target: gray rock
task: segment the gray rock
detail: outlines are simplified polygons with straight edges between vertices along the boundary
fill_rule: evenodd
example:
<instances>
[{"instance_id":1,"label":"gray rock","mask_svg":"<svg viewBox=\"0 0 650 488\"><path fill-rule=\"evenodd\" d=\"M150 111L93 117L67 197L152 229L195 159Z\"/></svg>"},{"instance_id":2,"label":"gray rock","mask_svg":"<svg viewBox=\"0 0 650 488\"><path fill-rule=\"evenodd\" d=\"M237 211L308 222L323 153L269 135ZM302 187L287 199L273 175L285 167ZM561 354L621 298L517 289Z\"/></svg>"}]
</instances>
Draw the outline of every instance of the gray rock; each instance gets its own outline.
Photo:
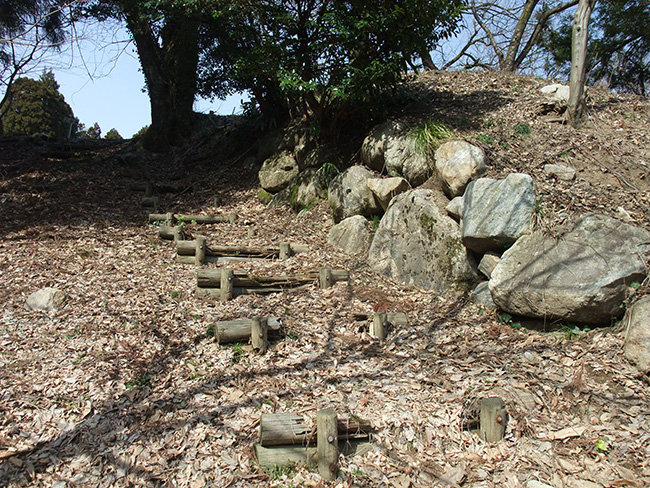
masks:
<instances>
[{"instance_id":1,"label":"gray rock","mask_svg":"<svg viewBox=\"0 0 650 488\"><path fill-rule=\"evenodd\" d=\"M575 178L576 174L576 170L573 168L561 165L551 164L546 164L543 169L544 173L554 176L558 179L566 181L571 181Z\"/></svg>"},{"instance_id":2,"label":"gray rock","mask_svg":"<svg viewBox=\"0 0 650 488\"><path fill-rule=\"evenodd\" d=\"M346 218L356 215L370 216L375 215L379 212L380 208L373 194L368 187L368 179L375 177L369 170L361 166L352 166L345 171L334 178L329 187L329 192L328 201L335 222L337 223Z\"/></svg>"},{"instance_id":3,"label":"gray rock","mask_svg":"<svg viewBox=\"0 0 650 488\"><path fill-rule=\"evenodd\" d=\"M633 304L628 311L625 322L628 326L625 343L624 353L626 358L631 362L643 373L650 373L650 296L645 296Z\"/></svg>"},{"instance_id":4,"label":"gray rock","mask_svg":"<svg viewBox=\"0 0 650 488\"><path fill-rule=\"evenodd\" d=\"M301 210L315 205L324 200L327 194L327 187L323 177L316 168L309 168L299 174L291 183L288 190L290 190L289 201L292 208L297 212Z\"/></svg>"},{"instance_id":5,"label":"gray rock","mask_svg":"<svg viewBox=\"0 0 650 488\"><path fill-rule=\"evenodd\" d=\"M488 286L488 282L486 281L478 284L472 293L471 298L472 302L476 304L484 307L490 309L496 309L497 307L493 300Z\"/></svg>"},{"instance_id":6,"label":"gray rock","mask_svg":"<svg viewBox=\"0 0 650 488\"><path fill-rule=\"evenodd\" d=\"M399 194L407 191L411 188L408 182L404 178L398 177L391 177L387 178L370 178L367 183L370 190L374 195L381 208L385 211L393 197Z\"/></svg>"},{"instance_id":7,"label":"gray rock","mask_svg":"<svg viewBox=\"0 0 650 488\"><path fill-rule=\"evenodd\" d=\"M462 230L463 242L468 248L481 254L490 251L499 251L505 249L513 243L522 235L529 231L532 211L535 203L535 194L532 178L526 174L515 173L507 176L505 180L498 180L483 178L470 182L463 197L462 216Z\"/></svg>"},{"instance_id":8,"label":"gray rock","mask_svg":"<svg viewBox=\"0 0 650 488\"><path fill-rule=\"evenodd\" d=\"M47 287L35 292L28 296L26 303L27 308L31 310L40 310L48 312L55 311L61 307L65 299L65 294L60 290L55 288Z\"/></svg>"},{"instance_id":9,"label":"gray rock","mask_svg":"<svg viewBox=\"0 0 650 488\"><path fill-rule=\"evenodd\" d=\"M366 218L357 215L345 219L331 228L328 238L328 242L332 245L337 247L352 255L367 256L371 241L371 225Z\"/></svg>"},{"instance_id":10,"label":"gray rock","mask_svg":"<svg viewBox=\"0 0 650 488\"><path fill-rule=\"evenodd\" d=\"M370 248L368 261L372 269L387 276L412 284L442 292L454 287L466 289L477 280L477 274L462 243L459 226L454 220L442 213L432 201L433 191L421 189L406 192L394 197L390 206L380 223Z\"/></svg>"},{"instance_id":11,"label":"gray rock","mask_svg":"<svg viewBox=\"0 0 650 488\"><path fill-rule=\"evenodd\" d=\"M298 165L292 153L288 151L283 151L265 160L258 174L260 184L263 189L271 193L276 193L286 188L299 173Z\"/></svg>"},{"instance_id":12,"label":"gray rock","mask_svg":"<svg viewBox=\"0 0 650 488\"><path fill-rule=\"evenodd\" d=\"M487 168L485 161L485 154L482 149L465 141L456 140L443 143L435 152L435 167L441 179L445 193L451 198L462 195L470 180L474 179L483 175Z\"/></svg>"},{"instance_id":13,"label":"gray rock","mask_svg":"<svg viewBox=\"0 0 650 488\"><path fill-rule=\"evenodd\" d=\"M461 219L463 210L463 197L455 197L449 202L445 208L449 215L453 218L458 221Z\"/></svg>"},{"instance_id":14,"label":"gray rock","mask_svg":"<svg viewBox=\"0 0 650 488\"><path fill-rule=\"evenodd\" d=\"M361 149L361 158L364 164L370 168L380 173L385 171L385 164L384 155L386 148L386 143L389 138L392 138L404 130L404 125L396 121L389 121L373 128L369 134L364 140Z\"/></svg>"},{"instance_id":15,"label":"gray rock","mask_svg":"<svg viewBox=\"0 0 650 488\"><path fill-rule=\"evenodd\" d=\"M635 281L642 282L648 273L644 262L650 255L650 232L624 223L610 217L591 214L580 219L572 230L558 239L537 233L522 237L502 255L501 260L492 273L489 285L492 296L498 307L509 313L552 320L557 319L589 324L610 324L612 319L622 314L622 305L628 284Z\"/></svg>"},{"instance_id":16,"label":"gray rock","mask_svg":"<svg viewBox=\"0 0 650 488\"><path fill-rule=\"evenodd\" d=\"M299 162L301 169L308 168L318 168L328 163L336 167L340 167L340 160L334 146L320 146L307 153L303 160Z\"/></svg>"},{"instance_id":17,"label":"gray rock","mask_svg":"<svg viewBox=\"0 0 650 488\"><path fill-rule=\"evenodd\" d=\"M289 128L283 133L280 148L292 152L296 160L300 165L303 170L306 166L303 164L306 157L317 145L317 139L311 127L304 125L298 125Z\"/></svg>"},{"instance_id":18,"label":"gray rock","mask_svg":"<svg viewBox=\"0 0 650 488\"><path fill-rule=\"evenodd\" d=\"M501 259L499 255L492 253L486 253L482 258L478 266L479 271L483 273L488 279L491 277L492 272L497 265Z\"/></svg>"},{"instance_id":19,"label":"gray rock","mask_svg":"<svg viewBox=\"0 0 650 488\"><path fill-rule=\"evenodd\" d=\"M570 93L570 87L565 85L559 84L551 84L553 85L548 85L540 89L540 92L544 94L552 97L560 101L564 102L568 102Z\"/></svg>"},{"instance_id":20,"label":"gray rock","mask_svg":"<svg viewBox=\"0 0 650 488\"><path fill-rule=\"evenodd\" d=\"M406 134L406 135L388 138L386 142L386 147L384 155L385 165L386 170L389 176L402 176L414 187L418 186L425 182L434 171L435 163L427 155L427 151L420 147L419 143L412 135Z\"/></svg>"}]
</instances>

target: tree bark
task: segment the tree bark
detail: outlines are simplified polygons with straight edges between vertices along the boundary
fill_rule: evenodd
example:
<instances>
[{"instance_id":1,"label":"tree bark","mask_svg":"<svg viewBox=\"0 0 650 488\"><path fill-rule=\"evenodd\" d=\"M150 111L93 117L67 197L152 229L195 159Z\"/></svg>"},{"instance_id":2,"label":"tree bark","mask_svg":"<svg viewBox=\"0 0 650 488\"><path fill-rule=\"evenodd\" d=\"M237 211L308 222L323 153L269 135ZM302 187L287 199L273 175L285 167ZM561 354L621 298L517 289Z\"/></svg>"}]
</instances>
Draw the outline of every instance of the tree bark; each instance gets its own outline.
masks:
<instances>
[{"instance_id":1,"label":"tree bark","mask_svg":"<svg viewBox=\"0 0 650 488\"><path fill-rule=\"evenodd\" d=\"M591 13L596 3L596 0L580 0L574 18L572 36L572 60L569 87L570 85L570 93L567 111L567 120L570 125L576 128L584 121L585 100L584 87L587 53L588 29Z\"/></svg>"}]
</instances>

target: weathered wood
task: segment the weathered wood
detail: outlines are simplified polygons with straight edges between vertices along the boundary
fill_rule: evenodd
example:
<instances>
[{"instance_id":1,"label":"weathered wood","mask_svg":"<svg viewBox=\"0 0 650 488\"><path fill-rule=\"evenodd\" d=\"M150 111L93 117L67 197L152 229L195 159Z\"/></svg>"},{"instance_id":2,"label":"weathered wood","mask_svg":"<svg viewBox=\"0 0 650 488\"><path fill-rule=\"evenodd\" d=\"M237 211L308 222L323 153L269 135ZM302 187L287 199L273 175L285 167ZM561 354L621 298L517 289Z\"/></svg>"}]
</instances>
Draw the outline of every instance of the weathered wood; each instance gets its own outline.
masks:
<instances>
[{"instance_id":1,"label":"weathered wood","mask_svg":"<svg viewBox=\"0 0 650 488\"><path fill-rule=\"evenodd\" d=\"M235 297L243 295L265 295L285 292L287 288L272 287L266 288L253 288L233 287L232 292L232 296ZM222 294L220 288L206 288L196 287L196 293L198 297L208 297L212 296L220 298ZM290 289L292 290L298 290L302 288L307 288L307 285L302 287L296 287Z\"/></svg>"},{"instance_id":2,"label":"weathered wood","mask_svg":"<svg viewBox=\"0 0 650 488\"><path fill-rule=\"evenodd\" d=\"M401 312L394 312L396 313L386 312L386 320L389 324L394 326L399 325L408 325L408 318L406 314ZM369 315L361 313L353 314L354 320L361 321L374 320L374 315Z\"/></svg>"},{"instance_id":3,"label":"weathered wood","mask_svg":"<svg viewBox=\"0 0 650 488\"><path fill-rule=\"evenodd\" d=\"M197 236L195 240L195 264L198 266L205 264L206 250L207 246L206 241L206 236Z\"/></svg>"},{"instance_id":4,"label":"weathered wood","mask_svg":"<svg viewBox=\"0 0 650 488\"><path fill-rule=\"evenodd\" d=\"M319 284L321 289L325 289L331 287L334 283L334 279L332 275L332 270L329 268L320 268L320 275Z\"/></svg>"},{"instance_id":5,"label":"weathered wood","mask_svg":"<svg viewBox=\"0 0 650 488\"><path fill-rule=\"evenodd\" d=\"M504 439L507 419L507 414L504 401L501 398L495 397L481 399L480 412L480 437L487 442L497 442Z\"/></svg>"},{"instance_id":6,"label":"weathered wood","mask_svg":"<svg viewBox=\"0 0 650 488\"><path fill-rule=\"evenodd\" d=\"M144 186L144 195L145 197L149 197L153 195L154 187L152 183L151 182L147 182Z\"/></svg>"},{"instance_id":7,"label":"weathered wood","mask_svg":"<svg viewBox=\"0 0 650 488\"><path fill-rule=\"evenodd\" d=\"M258 463L263 468L272 468L278 466L284 466L288 464L304 464L308 466L315 466L317 462L317 447L289 446L274 446L266 447L259 444L255 444L255 451Z\"/></svg>"},{"instance_id":8,"label":"weathered wood","mask_svg":"<svg viewBox=\"0 0 650 488\"><path fill-rule=\"evenodd\" d=\"M290 413L263 414L260 423L260 443L264 446L288 444L297 444L302 445L315 444L317 441L317 430L306 424L301 417ZM338 419L336 425L338 439L347 441L356 440L367 440L371 431L371 425L367 422L361 422L355 419Z\"/></svg>"},{"instance_id":9,"label":"weathered wood","mask_svg":"<svg viewBox=\"0 0 650 488\"><path fill-rule=\"evenodd\" d=\"M159 204L159 198L156 196L152 196L150 197L143 197L142 200L142 206L144 207L153 209L155 212L158 208Z\"/></svg>"},{"instance_id":10,"label":"weathered wood","mask_svg":"<svg viewBox=\"0 0 650 488\"><path fill-rule=\"evenodd\" d=\"M253 276L243 271L234 271L233 279L234 281L233 287L253 288L258 287L262 288L267 287L283 287L292 288L313 283L318 277L317 272L308 272L302 275ZM217 287L221 286L221 269L199 269L197 272L197 286L204 288Z\"/></svg>"},{"instance_id":11,"label":"weathered wood","mask_svg":"<svg viewBox=\"0 0 650 488\"><path fill-rule=\"evenodd\" d=\"M371 330L371 335L377 338L382 340L386 338L387 334L387 329L388 323L387 318L387 314L382 312L380 314L379 312L374 314L372 327Z\"/></svg>"},{"instance_id":12,"label":"weathered wood","mask_svg":"<svg viewBox=\"0 0 650 488\"><path fill-rule=\"evenodd\" d=\"M253 348L257 350L260 354L264 354L267 350L268 346L268 325L266 319L262 318L253 318L251 324L251 341Z\"/></svg>"},{"instance_id":13,"label":"weathered wood","mask_svg":"<svg viewBox=\"0 0 650 488\"><path fill-rule=\"evenodd\" d=\"M178 242L179 241L185 240L185 234L182 226L175 226L173 229L173 237L174 241Z\"/></svg>"},{"instance_id":14,"label":"weathered wood","mask_svg":"<svg viewBox=\"0 0 650 488\"><path fill-rule=\"evenodd\" d=\"M225 215L197 215L173 214L173 220L179 222L191 223L194 222L198 224L208 224L228 222L232 223L237 219L237 215L233 213ZM166 214L152 213L149 216L149 222L164 221L167 219Z\"/></svg>"},{"instance_id":15,"label":"weathered wood","mask_svg":"<svg viewBox=\"0 0 650 488\"><path fill-rule=\"evenodd\" d=\"M229 300L233 298L234 278L234 274L233 270L228 268L221 269L221 278L220 282L221 294L221 300L225 301Z\"/></svg>"},{"instance_id":16,"label":"weathered wood","mask_svg":"<svg viewBox=\"0 0 650 488\"><path fill-rule=\"evenodd\" d=\"M322 409L317 414L317 440L318 468L320 476L325 480L332 481L336 479L338 475L338 443L337 414L335 410L331 409Z\"/></svg>"},{"instance_id":17,"label":"weathered wood","mask_svg":"<svg viewBox=\"0 0 650 488\"><path fill-rule=\"evenodd\" d=\"M288 243L281 243L279 249L279 259L281 260L285 260L291 257L292 256L292 252L291 245Z\"/></svg>"},{"instance_id":18,"label":"weathered wood","mask_svg":"<svg viewBox=\"0 0 650 488\"><path fill-rule=\"evenodd\" d=\"M206 256L216 256L245 258L247 257L268 259L281 257L281 247L267 247L245 246L217 246L208 244L206 251ZM195 252L195 245L194 241L178 241L176 247L178 255L184 255L193 256ZM301 244L289 244L291 255L308 251L308 246Z\"/></svg>"},{"instance_id":19,"label":"weathered wood","mask_svg":"<svg viewBox=\"0 0 650 488\"><path fill-rule=\"evenodd\" d=\"M214 324L215 338L219 344L238 342L248 342L252 335L252 326L253 320L249 318L240 319L225 321L219 321ZM270 334L279 332L281 324L276 317L270 317L265 319L267 324L267 339Z\"/></svg>"}]
</instances>

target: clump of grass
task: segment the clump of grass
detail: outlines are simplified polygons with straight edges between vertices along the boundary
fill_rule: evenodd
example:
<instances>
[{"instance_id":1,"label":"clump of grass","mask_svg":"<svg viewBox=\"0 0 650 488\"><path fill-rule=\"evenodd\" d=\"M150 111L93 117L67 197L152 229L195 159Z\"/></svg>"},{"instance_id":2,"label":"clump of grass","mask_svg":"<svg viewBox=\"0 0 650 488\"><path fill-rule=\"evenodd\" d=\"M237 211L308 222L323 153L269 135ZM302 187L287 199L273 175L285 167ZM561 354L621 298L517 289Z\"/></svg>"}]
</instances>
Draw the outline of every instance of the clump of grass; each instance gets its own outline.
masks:
<instances>
[{"instance_id":1,"label":"clump of grass","mask_svg":"<svg viewBox=\"0 0 650 488\"><path fill-rule=\"evenodd\" d=\"M530 135L532 131L530 125L524 122L520 123L518 123L514 128L514 135L517 136L521 136Z\"/></svg>"},{"instance_id":2,"label":"clump of grass","mask_svg":"<svg viewBox=\"0 0 650 488\"><path fill-rule=\"evenodd\" d=\"M443 124L430 121L425 121L416 126L412 131L412 136L414 137L419 149L425 153L433 151L439 147L442 142L453 137L454 135L453 131Z\"/></svg>"}]
</instances>

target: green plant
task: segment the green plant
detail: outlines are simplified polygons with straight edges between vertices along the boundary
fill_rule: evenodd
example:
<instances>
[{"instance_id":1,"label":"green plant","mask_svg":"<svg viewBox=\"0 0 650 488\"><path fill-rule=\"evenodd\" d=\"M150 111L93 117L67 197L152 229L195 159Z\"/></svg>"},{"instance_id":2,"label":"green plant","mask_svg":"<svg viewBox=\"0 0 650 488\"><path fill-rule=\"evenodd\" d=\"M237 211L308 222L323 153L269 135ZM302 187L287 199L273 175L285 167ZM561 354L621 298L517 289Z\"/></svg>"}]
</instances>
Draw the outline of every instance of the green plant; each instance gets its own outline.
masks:
<instances>
[{"instance_id":1,"label":"green plant","mask_svg":"<svg viewBox=\"0 0 650 488\"><path fill-rule=\"evenodd\" d=\"M171 298L175 299L180 297L181 296L181 292L179 291L172 291L171 294Z\"/></svg>"},{"instance_id":2,"label":"green plant","mask_svg":"<svg viewBox=\"0 0 650 488\"><path fill-rule=\"evenodd\" d=\"M329 187L330 184L335 177L340 174L340 170L334 164L325 162L317 171L318 174L322 179L325 187Z\"/></svg>"},{"instance_id":3,"label":"green plant","mask_svg":"<svg viewBox=\"0 0 650 488\"><path fill-rule=\"evenodd\" d=\"M240 343L234 343L232 347L233 355L232 362L234 363L238 363L243 355L244 351L243 350L243 345Z\"/></svg>"},{"instance_id":4,"label":"green plant","mask_svg":"<svg viewBox=\"0 0 650 488\"><path fill-rule=\"evenodd\" d=\"M279 480L286 476L291 479L295 476L294 467L295 469L295 464L290 463L281 466L279 465L266 469L272 481L273 480Z\"/></svg>"},{"instance_id":5,"label":"green plant","mask_svg":"<svg viewBox=\"0 0 650 488\"><path fill-rule=\"evenodd\" d=\"M530 135L532 132L530 125L524 122L520 123L518 123L514 128L514 134L515 136L519 136Z\"/></svg>"},{"instance_id":6,"label":"green plant","mask_svg":"<svg viewBox=\"0 0 650 488\"><path fill-rule=\"evenodd\" d=\"M608 444L608 439L607 437L603 437L598 440L595 444L595 446L596 450L603 453L607 451L609 447Z\"/></svg>"},{"instance_id":7,"label":"green plant","mask_svg":"<svg viewBox=\"0 0 650 488\"><path fill-rule=\"evenodd\" d=\"M413 129L411 133L415 140L418 147L423 153L427 153L436 149L443 141L453 137L453 132L443 124L426 121L421 123Z\"/></svg>"},{"instance_id":8,"label":"green plant","mask_svg":"<svg viewBox=\"0 0 650 488\"><path fill-rule=\"evenodd\" d=\"M380 224L381 220L381 216L378 215L374 215L372 218L372 225L371 223L372 229L373 231L377 230Z\"/></svg>"},{"instance_id":9,"label":"green plant","mask_svg":"<svg viewBox=\"0 0 650 488\"><path fill-rule=\"evenodd\" d=\"M492 145L494 142L494 138L491 136L481 133L476 137L477 141L487 145Z\"/></svg>"},{"instance_id":10,"label":"green plant","mask_svg":"<svg viewBox=\"0 0 650 488\"><path fill-rule=\"evenodd\" d=\"M153 377L152 375L148 374L139 378L133 379L126 382L125 385L127 389L131 389L135 387L142 386L149 386Z\"/></svg>"},{"instance_id":11,"label":"green plant","mask_svg":"<svg viewBox=\"0 0 650 488\"><path fill-rule=\"evenodd\" d=\"M515 330L519 330L523 328L520 322L513 322L513 318L512 315L511 315L506 312L502 312L497 316L497 320L501 323L509 326Z\"/></svg>"}]
</instances>

